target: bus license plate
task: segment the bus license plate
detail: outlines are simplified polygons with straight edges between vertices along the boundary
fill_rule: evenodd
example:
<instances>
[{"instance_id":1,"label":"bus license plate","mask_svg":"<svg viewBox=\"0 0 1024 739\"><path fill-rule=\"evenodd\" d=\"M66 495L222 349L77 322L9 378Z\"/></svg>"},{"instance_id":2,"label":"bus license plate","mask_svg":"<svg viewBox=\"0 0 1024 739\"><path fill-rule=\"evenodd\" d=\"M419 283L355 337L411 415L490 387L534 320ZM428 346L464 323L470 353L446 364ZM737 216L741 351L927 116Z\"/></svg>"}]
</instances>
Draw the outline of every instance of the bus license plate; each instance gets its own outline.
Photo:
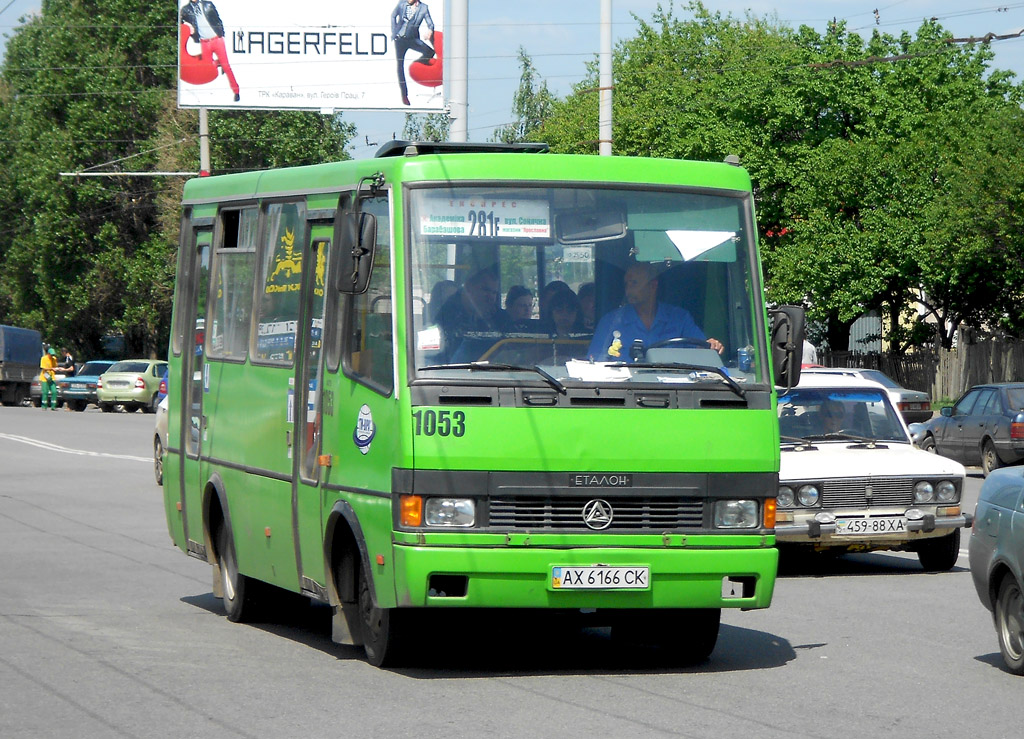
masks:
<instances>
[{"instance_id":1,"label":"bus license plate","mask_svg":"<svg viewBox=\"0 0 1024 739\"><path fill-rule=\"evenodd\" d=\"M836 519L836 534L844 535L868 535L905 533L907 529L907 520L903 517L871 517L873 518Z\"/></svg>"},{"instance_id":2,"label":"bus license plate","mask_svg":"<svg viewBox=\"0 0 1024 739\"><path fill-rule=\"evenodd\" d=\"M551 587L557 589L649 589L649 567L616 567L598 566L576 567L552 566Z\"/></svg>"}]
</instances>

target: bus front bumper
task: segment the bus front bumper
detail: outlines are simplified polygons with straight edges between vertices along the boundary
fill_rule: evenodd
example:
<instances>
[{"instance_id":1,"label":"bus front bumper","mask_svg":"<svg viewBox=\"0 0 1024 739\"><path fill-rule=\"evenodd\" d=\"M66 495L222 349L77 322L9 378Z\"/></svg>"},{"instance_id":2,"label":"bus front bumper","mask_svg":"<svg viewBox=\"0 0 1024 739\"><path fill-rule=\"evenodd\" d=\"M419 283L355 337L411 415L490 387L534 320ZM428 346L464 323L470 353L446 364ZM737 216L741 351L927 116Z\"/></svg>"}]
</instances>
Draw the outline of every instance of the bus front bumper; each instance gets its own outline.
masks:
<instances>
[{"instance_id":1,"label":"bus front bumper","mask_svg":"<svg viewBox=\"0 0 1024 739\"><path fill-rule=\"evenodd\" d=\"M758 609L771 605L778 563L778 550L770 546L658 548L636 547L500 547L426 546L394 542L396 606L410 606L496 608L618 608L727 608ZM646 568L650 578L643 589L612 588L578 589L555 583L554 568L588 568L595 567ZM753 537L756 542L766 541L761 537Z\"/></svg>"}]
</instances>

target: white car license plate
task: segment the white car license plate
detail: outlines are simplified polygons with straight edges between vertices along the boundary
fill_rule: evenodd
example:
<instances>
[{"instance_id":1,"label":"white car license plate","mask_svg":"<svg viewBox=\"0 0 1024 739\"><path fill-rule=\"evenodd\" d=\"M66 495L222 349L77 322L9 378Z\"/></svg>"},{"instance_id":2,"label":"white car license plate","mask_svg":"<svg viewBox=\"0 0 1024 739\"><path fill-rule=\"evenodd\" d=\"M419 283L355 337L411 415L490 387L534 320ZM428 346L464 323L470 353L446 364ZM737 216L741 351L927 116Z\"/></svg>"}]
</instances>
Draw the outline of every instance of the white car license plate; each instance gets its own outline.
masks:
<instances>
[{"instance_id":1,"label":"white car license plate","mask_svg":"<svg viewBox=\"0 0 1024 739\"><path fill-rule=\"evenodd\" d=\"M649 568L645 566L625 567L591 566L579 567L553 566L551 577L551 588L556 589L648 589L650 584Z\"/></svg>"},{"instance_id":2,"label":"white car license plate","mask_svg":"<svg viewBox=\"0 0 1024 739\"><path fill-rule=\"evenodd\" d=\"M904 533L907 531L907 521L905 517L887 517L855 518L846 519L840 518L836 520L836 534L847 535L870 535Z\"/></svg>"}]
</instances>

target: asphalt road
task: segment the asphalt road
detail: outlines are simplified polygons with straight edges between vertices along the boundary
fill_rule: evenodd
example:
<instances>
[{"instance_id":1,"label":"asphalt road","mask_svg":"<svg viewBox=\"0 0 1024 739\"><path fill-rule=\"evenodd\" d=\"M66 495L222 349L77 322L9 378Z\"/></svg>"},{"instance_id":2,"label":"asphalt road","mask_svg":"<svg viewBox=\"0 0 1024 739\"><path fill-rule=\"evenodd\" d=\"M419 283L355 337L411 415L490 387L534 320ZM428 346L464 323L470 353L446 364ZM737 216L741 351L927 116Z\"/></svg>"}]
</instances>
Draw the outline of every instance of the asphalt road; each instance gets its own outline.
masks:
<instances>
[{"instance_id":1,"label":"asphalt road","mask_svg":"<svg viewBox=\"0 0 1024 739\"><path fill-rule=\"evenodd\" d=\"M785 562L770 610L724 613L720 641L708 664L680 669L651 648L621 649L600 629L579 631L506 619L456 620L426 634L433 656L415 667L384 671L367 666L360 651L331 643L328 609L312 606L276 616L270 623L239 625L228 622L211 593L210 567L172 548L151 466L152 415L73 413L0 407L0 737L431 737L670 736L703 737L1018 737L1024 714L1020 698L1024 681L1003 671L991 619L975 597L964 553L954 572L926 575L912 555L877 553L829 560ZM981 481L976 470L968 485L967 510L972 510Z\"/></svg>"}]
</instances>

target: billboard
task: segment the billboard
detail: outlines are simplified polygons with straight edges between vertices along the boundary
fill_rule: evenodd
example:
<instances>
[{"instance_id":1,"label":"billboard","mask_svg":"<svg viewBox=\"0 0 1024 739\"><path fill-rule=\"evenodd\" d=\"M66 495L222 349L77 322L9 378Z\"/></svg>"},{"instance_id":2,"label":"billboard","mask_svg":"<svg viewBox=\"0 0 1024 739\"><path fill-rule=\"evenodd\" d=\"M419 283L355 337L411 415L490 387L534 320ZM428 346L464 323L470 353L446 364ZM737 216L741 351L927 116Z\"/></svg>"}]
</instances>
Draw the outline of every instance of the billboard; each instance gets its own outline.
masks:
<instances>
[{"instance_id":1,"label":"billboard","mask_svg":"<svg viewBox=\"0 0 1024 739\"><path fill-rule=\"evenodd\" d=\"M284 4L261 0L178 0L179 65L178 107L331 110L360 109L432 112L444 109L443 76L443 0L424 2L416 0L290 0Z\"/></svg>"}]
</instances>

